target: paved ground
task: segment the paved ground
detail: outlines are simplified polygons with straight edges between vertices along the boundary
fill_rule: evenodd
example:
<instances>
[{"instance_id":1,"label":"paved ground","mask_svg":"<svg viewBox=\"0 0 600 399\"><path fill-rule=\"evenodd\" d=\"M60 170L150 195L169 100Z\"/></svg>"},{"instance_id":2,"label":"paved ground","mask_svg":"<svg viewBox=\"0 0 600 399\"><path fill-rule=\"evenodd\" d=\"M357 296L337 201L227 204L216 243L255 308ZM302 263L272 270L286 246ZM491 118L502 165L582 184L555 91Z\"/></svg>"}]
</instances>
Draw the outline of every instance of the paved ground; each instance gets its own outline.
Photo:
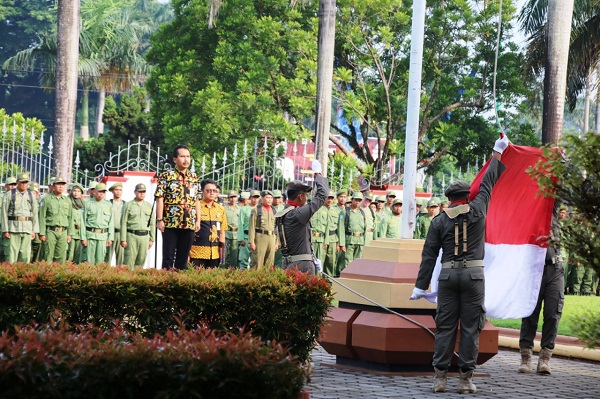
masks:
<instances>
[{"instance_id":1,"label":"paved ground","mask_svg":"<svg viewBox=\"0 0 600 399\"><path fill-rule=\"evenodd\" d=\"M479 398L561 398L596 399L600 398L600 364L553 357L550 363L552 370L552 376L544 376L533 374L520 374L516 372L519 364L520 354L515 351L501 349L498 354L475 371L485 375L474 377L478 392L471 396ZM334 367L336 357L327 353L319 346L313 353L314 370L310 384L306 387L312 399L404 398L450 398L465 397L454 392L459 378L453 375L448 380L448 392L434 394L431 390L433 376L406 376L366 373ZM537 364L537 355L533 355L534 365Z\"/></svg>"}]
</instances>

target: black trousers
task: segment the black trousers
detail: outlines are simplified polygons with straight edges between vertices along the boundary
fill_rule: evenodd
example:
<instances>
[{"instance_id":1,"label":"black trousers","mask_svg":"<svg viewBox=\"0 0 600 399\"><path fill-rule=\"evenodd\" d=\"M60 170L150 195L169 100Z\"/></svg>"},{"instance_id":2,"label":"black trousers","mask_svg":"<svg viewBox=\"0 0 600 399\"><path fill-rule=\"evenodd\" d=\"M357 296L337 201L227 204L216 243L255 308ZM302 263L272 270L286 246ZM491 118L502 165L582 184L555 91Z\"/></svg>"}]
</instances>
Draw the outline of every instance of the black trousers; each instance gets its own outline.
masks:
<instances>
[{"instance_id":1,"label":"black trousers","mask_svg":"<svg viewBox=\"0 0 600 399\"><path fill-rule=\"evenodd\" d=\"M187 268L189 254L194 240L194 230L188 229L166 228L162 234L163 241L162 266L163 269L169 269L176 268L182 270Z\"/></svg>"}]
</instances>

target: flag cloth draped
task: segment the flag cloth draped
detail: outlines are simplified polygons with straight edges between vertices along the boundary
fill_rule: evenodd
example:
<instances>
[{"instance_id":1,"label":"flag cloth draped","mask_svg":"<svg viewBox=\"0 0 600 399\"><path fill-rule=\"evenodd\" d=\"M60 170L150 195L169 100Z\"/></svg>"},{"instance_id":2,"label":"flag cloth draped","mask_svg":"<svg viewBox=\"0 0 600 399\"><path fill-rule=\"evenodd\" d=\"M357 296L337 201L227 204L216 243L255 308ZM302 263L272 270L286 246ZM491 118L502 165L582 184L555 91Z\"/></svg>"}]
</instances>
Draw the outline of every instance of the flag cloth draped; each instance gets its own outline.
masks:
<instances>
[{"instance_id":1,"label":"flag cloth draped","mask_svg":"<svg viewBox=\"0 0 600 399\"><path fill-rule=\"evenodd\" d=\"M538 184L525 171L543 157L542 150L538 148L510 145L502 154L502 162L507 168L493 188L486 221L485 254L484 261L485 269L485 303L488 318L518 318L529 317L536 305L541 282L554 202L553 198L540 196ZM488 160L471 185L470 199L475 197L490 161ZM437 292L437 269L432 279L431 290ZM442 265L436 265L436 269Z\"/></svg>"}]
</instances>

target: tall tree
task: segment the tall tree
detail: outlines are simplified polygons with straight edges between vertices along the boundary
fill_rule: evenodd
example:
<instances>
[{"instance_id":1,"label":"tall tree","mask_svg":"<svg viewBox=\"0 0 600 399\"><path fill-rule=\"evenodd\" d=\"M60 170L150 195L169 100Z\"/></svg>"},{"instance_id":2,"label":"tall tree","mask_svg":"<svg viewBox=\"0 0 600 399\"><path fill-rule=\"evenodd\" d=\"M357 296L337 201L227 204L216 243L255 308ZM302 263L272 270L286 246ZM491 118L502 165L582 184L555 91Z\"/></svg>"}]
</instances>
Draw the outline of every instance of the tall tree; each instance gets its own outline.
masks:
<instances>
[{"instance_id":1,"label":"tall tree","mask_svg":"<svg viewBox=\"0 0 600 399\"><path fill-rule=\"evenodd\" d=\"M55 153L55 174L67 179L71 179L73 150L75 131L75 118L77 95L80 17L80 5L79 0L59 0L58 9L56 81L56 104L54 133Z\"/></svg>"}]
</instances>

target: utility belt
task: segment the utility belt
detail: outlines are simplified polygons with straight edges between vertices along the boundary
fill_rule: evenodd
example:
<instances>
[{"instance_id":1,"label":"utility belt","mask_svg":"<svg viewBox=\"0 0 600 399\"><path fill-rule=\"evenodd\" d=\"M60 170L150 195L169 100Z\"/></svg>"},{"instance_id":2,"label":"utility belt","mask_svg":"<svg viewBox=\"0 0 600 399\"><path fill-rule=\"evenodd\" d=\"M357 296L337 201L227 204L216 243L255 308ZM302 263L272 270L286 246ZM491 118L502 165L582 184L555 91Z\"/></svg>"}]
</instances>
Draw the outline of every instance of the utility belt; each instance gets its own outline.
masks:
<instances>
[{"instance_id":1,"label":"utility belt","mask_svg":"<svg viewBox=\"0 0 600 399\"><path fill-rule=\"evenodd\" d=\"M313 261L313 259L314 259L312 254L301 254L299 255L283 256L283 260L288 264L301 261Z\"/></svg>"},{"instance_id":2,"label":"utility belt","mask_svg":"<svg viewBox=\"0 0 600 399\"><path fill-rule=\"evenodd\" d=\"M337 234L337 230L330 230L329 233L330 237L331 235L335 235Z\"/></svg>"},{"instance_id":3,"label":"utility belt","mask_svg":"<svg viewBox=\"0 0 600 399\"><path fill-rule=\"evenodd\" d=\"M31 217L23 216L8 216L8 220L11 221L19 221L23 222L26 221L31 221L32 219Z\"/></svg>"},{"instance_id":4,"label":"utility belt","mask_svg":"<svg viewBox=\"0 0 600 399\"><path fill-rule=\"evenodd\" d=\"M86 227L86 230L93 233L100 234L107 233L108 231L108 229L106 228L98 228Z\"/></svg>"},{"instance_id":5,"label":"utility belt","mask_svg":"<svg viewBox=\"0 0 600 399\"><path fill-rule=\"evenodd\" d=\"M363 233L361 232L347 232L347 235L349 235L353 237L362 237L363 235Z\"/></svg>"},{"instance_id":6,"label":"utility belt","mask_svg":"<svg viewBox=\"0 0 600 399\"><path fill-rule=\"evenodd\" d=\"M274 235L274 232L272 231L265 230L259 229L257 229L254 231L258 234L270 235Z\"/></svg>"},{"instance_id":7,"label":"utility belt","mask_svg":"<svg viewBox=\"0 0 600 399\"><path fill-rule=\"evenodd\" d=\"M115 233L119 233L120 231L120 229L116 229L115 227L114 231Z\"/></svg>"},{"instance_id":8,"label":"utility belt","mask_svg":"<svg viewBox=\"0 0 600 399\"><path fill-rule=\"evenodd\" d=\"M138 236L147 236L149 233L149 231L135 230L131 230L127 229L127 232Z\"/></svg>"},{"instance_id":9,"label":"utility belt","mask_svg":"<svg viewBox=\"0 0 600 399\"><path fill-rule=\"evenodd\" d=\"M46 229L52 231L58 232L59 233L67 230L67 227L59 226L47 226Z\"/></svg>"},{"instance_id":10,"label":"utility belt","mask_svg":"<svg viewBox=\"0 0 600 399\"><path fill-rule=\"evenodd\" d=\"M325 236L323 235L325 234L317 231L313 231L312 234L312 236L317 238Z\"/></svg>"},{"instance_id":11,"label":"utility belt","mask_svg":"<svg viewBox=\"0 0 600 399\"><path fill-rule=\"evenodd\" d=\"M442 263L442 268L448 268L455 269L462 268L479 267L483 267L484 265L484 261L482 260L463 260L459 261L451 261Z\"/></svg>"}]
</instances>

